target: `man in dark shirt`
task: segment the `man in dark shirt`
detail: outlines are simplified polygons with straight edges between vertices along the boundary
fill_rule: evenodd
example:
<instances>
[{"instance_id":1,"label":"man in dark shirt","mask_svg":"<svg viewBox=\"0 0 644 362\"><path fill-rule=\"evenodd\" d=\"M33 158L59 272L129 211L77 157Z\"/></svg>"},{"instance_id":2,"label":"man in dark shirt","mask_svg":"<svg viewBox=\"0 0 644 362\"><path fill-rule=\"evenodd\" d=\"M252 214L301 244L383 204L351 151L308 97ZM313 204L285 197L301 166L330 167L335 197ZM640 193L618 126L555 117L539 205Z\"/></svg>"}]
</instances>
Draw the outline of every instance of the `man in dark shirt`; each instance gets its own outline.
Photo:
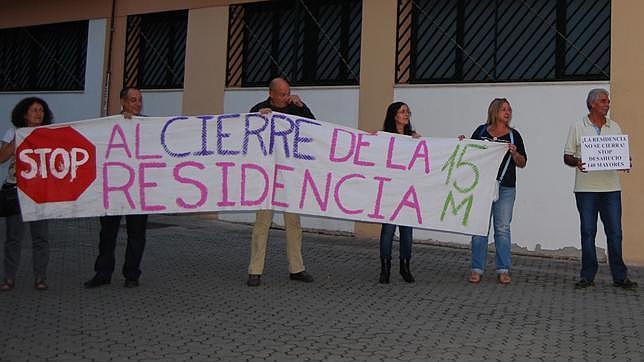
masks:
<instances>
[{"instance_id":1,"label":"man in dark shirt","mask_svg":"<svg viewBox=\"0 0 644 362\"><path fill-rule=\"evenodd\" d=\"M264 115L274 111L306 118L314 119L313 114L297 95L291 95L289 82L281 78L275 78L270 82L268 99L255 105L249 112L259 112ZM272 223L273 215L273 210L259 210L256 214L256 221L252 233L250 262L248 270L249 276L247 282L247 286L259 286L261 282L261 275L263 271L269 230ZM299 215L285 212L283 213L286 232L287 246L287 256L289 264L290 279L305 282L313 282L313 277L305 271L301 250L302 244L302 231Z\"/></svg>"},{"instance_id":2,"label":"man in dark shirt","mask_svg":"<svg viewBox=\"0 0 644 362\"><path fill-rule=\"evenodd\" d=\"M251 108L250 112L259 112L263 114L269 113L273 111L312 119L316 119L310 110L301 100L299 96L290 94L290 86L288 82L281 78L275 78L270 82L269 89L269 97L264 101L257 104Z\"/></svg>"},{"instance_id":3,"label":"man in dark shirt","mask_svg":"<svg viewBox=\"0 0 644 362\"><path fill-rule=\"evenodd\" d=\"M114 251L122 215L109 215L100 218L101 229L99 239L99 254L95 263L95 276L84 284L85 288L95 288L106 284L110 284L115 265L115 255ZM140 265L146 241L147 215L141 214L134 215L126 215L127 235L127 244L124 263L122 271L125 278L124 286L128 288L139 287ZM142 104L142 95L138 89L131 87L121 89L120 97L123 118L130 119L134 116L141 116Z\"/></svg>"}]
</instances>

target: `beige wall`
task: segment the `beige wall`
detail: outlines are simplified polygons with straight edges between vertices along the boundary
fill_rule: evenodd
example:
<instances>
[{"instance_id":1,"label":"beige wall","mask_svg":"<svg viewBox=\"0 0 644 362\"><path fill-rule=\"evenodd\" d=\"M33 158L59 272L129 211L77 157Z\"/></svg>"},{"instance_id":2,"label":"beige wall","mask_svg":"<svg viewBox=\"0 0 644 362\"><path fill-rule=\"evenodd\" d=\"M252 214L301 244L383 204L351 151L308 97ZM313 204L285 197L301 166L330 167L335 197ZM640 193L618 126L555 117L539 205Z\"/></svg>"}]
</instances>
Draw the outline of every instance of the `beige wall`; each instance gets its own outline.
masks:
<instances>
[{"instance_id":1,"label":"beige wall","mask_svg":"<svg viewBox=\"0 0 644 362\"><path fill-rule=\"evenodd\" d=\"M125 46L126 15L190 8L187 53L183 111L189 114L222 112L226 62L227 5L250 2L254 0L161 0L152 2L117 0L112 55L110 113L119 111L118 92L123 83L123 66ZM624 197L623 195L624 256L628 263L644 264L644 226L639 217L640 208L644 203L644 139L644 108L639 105L642 99L641 90L644 83L644 50L636 46L644 33L644 24L639 15L644 13L644 2L637 0L613 0L611 24L611 76L612 114L631 138L631 151L634 161L634 170L623 178ZM358 127L365 130L380 129L386 106L393 100L394 90L396 31L396 0L365 0L363 4L361 65ZM112 0L61 0L53 1L27 0L0 0L0 28L6 28L68 21L111 17ZM362 236L378 236L379 224L356 223L355 233Z\"/></svg>"},{"instance_id":2,"label":"beige wall","mask_svg":"<svg viewBox=\"0 0 644 362\"><path fill-rule=\"evenodd\" d=\"M133 1L121 0L118 2L119 6L119 15L134 14L138 14L176 10L185 9L193 9L213 7L226 6L228 5L252 2L258 2L258 0L166 0L144 1Z\"/></svg>"},{"instance_id":3,"label":"beige wall","mask_svg":"<svg viewBox=\"0 0 644 362\"><path fill-rule=\"evenodd\" d=\"M386 108L393 100L394 92L394 85L396 37L396 26L397 0L370 0L363 1L360 70L360 83L358 128L364 130L381 130ZM356 223L355 230L356 235L366 237L378 237L380 230L380 224Z\"/></svg>"},{"instance_id":4,"label":"beige wall","mask_svg":"<svg viewBox=\"0 0 644 362\"><path fill-rule=\"evenodd\" d=\"M125 51L126 35L127 17L121 16L114 19L114 31L112 43L111 70L107 69L105 71L111 73L110 82L110 91L108 103L108 113L113 114L118 113L120 109L119 92L123 86L124 80L124 67ZM107 61L105 65L107 68Z\"/></svg>"},{"instance_id":5,"label":"beige wall","mask_svg":"<svg viewBox=\"0 0 644 362\"><path fill-rule=\"evenodd\" d=\"M102 18L106 18L110 17L112 6L112 1L63 0L51 1L27 0L0 0L0 28L10 28L14 27L38 25L52 23Z\"/></svg>"},{"instance_id":6,"label":"beige wall","mask_svg":"<svg viewBox=\"0 0 644 362\"><path fill-rule=\"evenodd\" d=\"M152 2L116 0L111 62L111 69L104 69L104 73L110 72L110 92L108 104L108 113L113 114L120 110L118 94L123 85L127 15L184 9L195 9L190 12L188 45L187 54L196 54L187 58L185 80L186 102L183 110L188 113L218 113L223 111L223 92L225 81L228 11L228 5L249 2L253 0L161 0ZM0 0L0 28L7 28L101 18L111 19L113 2L109 0L93 1L73 0L42 1L38 0ZM108 47L106 47L105 67L107 68ZM220 72L212 72L217 68Z\"/></svg>"},{"instance_id":7,"label":"beige wall","mask_svg":"<svg viewBox=\"0 0 644 362\"><path fill-rule=\"evenodd\" d=\"M183 108L183 113L191 115L208 114L219 114L224 112L224 93L226 78L226 62L227 48L228 6L215 7L190 10L189 14L184 83Z\"/></svg>"},{"instance_id":8,"label":"beige wall","mask_svg":"<svg viewBox=\"0 0 644 362\"><path fill-rule=\"evenodd\" d=\"M612 104L611 115L621 126L624 132L628 134L630 139L630 150L633 161L633 170L622 177L623 196L623 254L627 263L644 265L644 223L640 214L644 205L644 106L642 108L644 76L644 49L639 45L644 34L644 23L640 17L644 12L644 3L640 0L613 0L611 11L611 100Z\"/></svg>"},{"instance_id":9,"label":"beige wall","mask_svg":"<svg viewBox=\"0 0 644 362\"><path fill-rule=\"evenodd\" d=\"M8 28L71 21L104 18L110 18L112 11L113 0L51 0L47 1L39 0L0 0L0 28ZM186 9L193 9L251 2L257 2L257 0L165 0L145 1L115 0L115 15L119 16Z\"/></svg>"}]
</instances>

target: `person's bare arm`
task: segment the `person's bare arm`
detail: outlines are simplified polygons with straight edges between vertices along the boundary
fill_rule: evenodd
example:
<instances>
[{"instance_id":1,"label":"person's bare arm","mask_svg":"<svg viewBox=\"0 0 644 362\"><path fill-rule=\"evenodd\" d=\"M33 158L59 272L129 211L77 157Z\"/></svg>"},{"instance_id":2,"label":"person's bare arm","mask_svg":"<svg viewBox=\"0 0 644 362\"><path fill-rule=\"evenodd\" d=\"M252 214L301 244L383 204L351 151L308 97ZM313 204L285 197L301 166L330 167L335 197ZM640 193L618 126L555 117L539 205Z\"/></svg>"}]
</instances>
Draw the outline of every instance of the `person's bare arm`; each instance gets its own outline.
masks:
<instances>
[{"instance_id":1,"label":"person's bare arm","mask_svg":"<svg viewBox=\"0 0 644 362\"><path fill-rule=\"evenodd\" d=\"M5 162L13 156L15 151L15 137L11 142L7 143L3 143L1 147L0 148L0 163L4 163Z\"/></svg>"},{"instance_id":2,"label":"person's bare arm","mask_svg":"<svg viewBox=\"0 0 644 362\"><path fill-rule=\"evenodd\" d=\"M582 162L581 159L568 154L564 154L563 159L564 163L569 166L578 168L580 171L585 172L585 163Z\"/></svg>"},{"instance_id":3,"label":"person's bare arm","mask_svg":"<svg viewBox=\"0 0 644 362\"><path fill-rule=\"evenodd\" d=\"M522 168L526 166L527 161L525 157L517 151L517 147L513 144L509 144L508 147L510 154L514 161L517 167Z\"/></svg>"}]
</instances>

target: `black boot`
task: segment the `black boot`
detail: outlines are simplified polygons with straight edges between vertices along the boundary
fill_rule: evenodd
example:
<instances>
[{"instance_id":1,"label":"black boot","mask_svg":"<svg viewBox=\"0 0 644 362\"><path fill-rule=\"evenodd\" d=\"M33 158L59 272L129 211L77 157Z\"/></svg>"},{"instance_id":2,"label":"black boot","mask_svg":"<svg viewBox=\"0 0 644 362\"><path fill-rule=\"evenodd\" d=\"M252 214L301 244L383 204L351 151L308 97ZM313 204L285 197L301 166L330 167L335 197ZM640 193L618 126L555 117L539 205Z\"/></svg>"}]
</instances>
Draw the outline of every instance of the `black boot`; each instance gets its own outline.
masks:
<instances>
[{"instance_id":1,"label":"black boot","mask_svg":"<svg viewBox=\"0 0 644 362\"><path fill-rule=\"evenodd\" d=\"M379 282L383 284L389 284L390 278L391 262L391 258L381 257L381 271L380 275Z\"/></svg>"},{"instance_id":2,"label":"black boot","mask_svg":"<svg viewBox=\"0 0 644 362\"><path fill-rule=\"evenodd\" d=\"M414 277L413 276L410 271L410 259L408 258L401 258L400 261L400 273L404 280L408 283L414 283L415 281Z\"/></svg>"}]
</instances>

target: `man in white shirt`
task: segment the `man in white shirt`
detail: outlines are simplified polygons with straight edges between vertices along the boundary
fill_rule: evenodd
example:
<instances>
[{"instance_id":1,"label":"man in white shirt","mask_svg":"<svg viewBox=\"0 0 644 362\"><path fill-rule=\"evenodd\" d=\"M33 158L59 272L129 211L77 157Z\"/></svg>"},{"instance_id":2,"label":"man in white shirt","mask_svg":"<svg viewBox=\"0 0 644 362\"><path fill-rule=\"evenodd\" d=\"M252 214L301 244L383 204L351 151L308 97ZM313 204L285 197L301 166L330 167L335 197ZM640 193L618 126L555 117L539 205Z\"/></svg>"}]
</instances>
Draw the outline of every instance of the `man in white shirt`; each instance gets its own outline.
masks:
<instances>
[{"instance_id":1,"label":"man in white shirt","mask_svg":"<svg viewBox=\"0 0 644 362\"><path fill-rule=\"evenodd\" d=\"M614 170L586 172L584 164L581 160L581 136L611 135L622 134L621 129L617 123L607 117L610 106L609 93L604 89L593 89L589 92L586 103L590 113L571 125L564 150L563 160L566 165L576 168L574 193L580 217L581 231L582 265L579 281L575 284L576 288L586 288L594 285L594 279L598 269L595 241L597 229L597 216L601 218L607 238L608 258L614 286L629 289L636 288L637 284L629 279L627 275L627 269L622 258L621 189L618 171Z\"/></svg>"}]
</instances>

